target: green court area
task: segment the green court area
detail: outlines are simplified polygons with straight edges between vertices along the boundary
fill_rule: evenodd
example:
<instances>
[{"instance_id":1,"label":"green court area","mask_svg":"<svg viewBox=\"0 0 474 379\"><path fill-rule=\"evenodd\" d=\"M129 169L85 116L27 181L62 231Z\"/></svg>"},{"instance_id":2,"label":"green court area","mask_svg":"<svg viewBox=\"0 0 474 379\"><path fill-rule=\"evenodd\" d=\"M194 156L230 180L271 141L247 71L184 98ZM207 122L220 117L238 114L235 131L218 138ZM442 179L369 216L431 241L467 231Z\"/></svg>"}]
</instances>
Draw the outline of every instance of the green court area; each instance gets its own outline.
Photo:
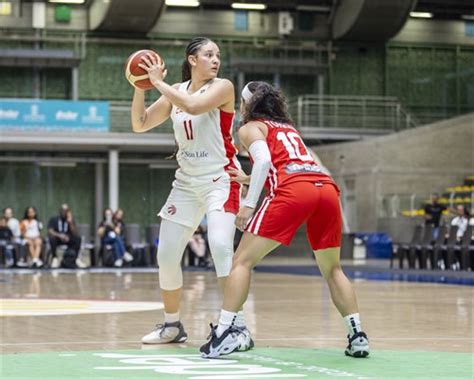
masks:
<instances>
[{"instance_id":1,"label":"green court area","mask_svg":"<svg viewBox=\"0 0 474 379\"><path fill-rule=\"evenodd\" d=\"M202 359L195 348L177 348L137 350L116 350L14 354L1 355L0 375L1 379L20 378L190 378L202 379L287 378L458 378L474 378L474 364L473 355L466 353L455 353L375 350L368 359L356 359L345 357L339 350L267 348L260 348L244 353L236 353L221 359Z\"/></svg>"}]
</instances>

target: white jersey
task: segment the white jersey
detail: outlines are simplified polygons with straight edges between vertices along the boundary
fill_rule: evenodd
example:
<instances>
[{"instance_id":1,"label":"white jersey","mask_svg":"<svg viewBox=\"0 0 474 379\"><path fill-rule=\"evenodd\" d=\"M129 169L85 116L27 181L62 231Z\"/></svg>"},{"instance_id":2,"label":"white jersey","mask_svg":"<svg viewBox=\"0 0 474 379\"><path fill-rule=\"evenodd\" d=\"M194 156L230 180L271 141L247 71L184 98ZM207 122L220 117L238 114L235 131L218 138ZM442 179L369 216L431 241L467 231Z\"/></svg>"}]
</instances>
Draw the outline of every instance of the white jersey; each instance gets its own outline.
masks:
<instances>
[{"instance_id":1,"label":"white jersey","mask_svg":"<svg viewBox=\"0 0 474 379\"><path fill-rule=\"evenodd\" d=\"M176 178L189 178L225 175L225 168L241 168L236 156L237 150L233 142L232 133L232 125L234 114L217 109L198 115L192 115L185 112L173 105L171 113L171 118L173 122L174 135L178 145L177 160L179 164L179 168L176 173ZM213 82L221 79L215 79L204 85L191 96L198 96L207 91ZM190 81L181 83L178 90L182 92L187 92Z\"/></svg>"}]
</instances>

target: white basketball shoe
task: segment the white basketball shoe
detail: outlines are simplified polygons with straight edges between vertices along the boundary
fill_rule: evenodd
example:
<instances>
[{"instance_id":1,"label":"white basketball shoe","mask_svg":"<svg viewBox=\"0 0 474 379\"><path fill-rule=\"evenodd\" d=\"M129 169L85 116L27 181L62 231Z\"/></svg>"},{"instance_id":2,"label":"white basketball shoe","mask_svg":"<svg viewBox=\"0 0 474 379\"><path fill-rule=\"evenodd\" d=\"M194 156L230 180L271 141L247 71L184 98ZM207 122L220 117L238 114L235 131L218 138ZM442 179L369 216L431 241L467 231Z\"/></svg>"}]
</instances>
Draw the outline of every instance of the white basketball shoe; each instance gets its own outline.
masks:
<instances>
[{"instance_id":1,"label":"white basketball shoe","mask_svg":"<svg viewBox=\"0 0 474 379\"><path fill-rule=\"evenodd\" d=\"M369 343L367 335L363 332L357 332L351 338L348 334L348 345L345 351L345 355L354 357L359 358L363 358L369 356Z\"/></svg>"},{"instance_id":2,"label":"white basketball shoe","mask_svg":"<svg viewBox=\"0 0 474 379\"><path fill-rule=\"evenodd\" d=\"M142 338L142 344L153 344L176 343L181 343L186 341L188 337L181 322L177 321L178 322L160 324L156 325L156 329Z\"/></svg>"}]
</instances>

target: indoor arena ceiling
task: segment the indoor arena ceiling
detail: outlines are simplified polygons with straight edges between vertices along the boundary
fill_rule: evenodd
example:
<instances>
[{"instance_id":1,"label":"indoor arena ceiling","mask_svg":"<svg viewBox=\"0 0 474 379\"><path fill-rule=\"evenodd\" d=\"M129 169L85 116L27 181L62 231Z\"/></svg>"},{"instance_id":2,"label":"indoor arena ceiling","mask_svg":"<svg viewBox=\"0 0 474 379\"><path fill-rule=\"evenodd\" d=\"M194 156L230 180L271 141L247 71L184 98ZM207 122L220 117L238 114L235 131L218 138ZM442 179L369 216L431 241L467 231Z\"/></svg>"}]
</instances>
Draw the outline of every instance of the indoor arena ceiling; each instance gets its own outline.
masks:
<instances>
[{"instance_id":1,"label":"indoor arena ceiling","mask_svg":"<svg viewBox=\"0 0 474 379\"><path fill-rule=\"evenodd\" d=\"M474 16L474 0L417 0L414 11L433 13L434 18L455 19L459 19L463 15L467 16L471 15ZM239 0L239 2L256 3L263 3L267 5L267 11L287 10L292 11L311 11L321 13L330 12L333 7L342 2L342 0L255 0L249 1ZM201 5L206 8L213 8L226 9L230 8L231 4L238 0L200 0Z\"/></svg>"},{"instance_id":2,"label":"indoor arena ceiling","mask_svg":"<svg viewBox=\"0 0 474 379\"><path fill-rule=\"evenodd\" d=\"M433 13L435 18L439 18L456 19L461 18L461 16L474 16L474 0L418 0L415 10L422 12L428 12Z\"/></svg>"}]
</instances>

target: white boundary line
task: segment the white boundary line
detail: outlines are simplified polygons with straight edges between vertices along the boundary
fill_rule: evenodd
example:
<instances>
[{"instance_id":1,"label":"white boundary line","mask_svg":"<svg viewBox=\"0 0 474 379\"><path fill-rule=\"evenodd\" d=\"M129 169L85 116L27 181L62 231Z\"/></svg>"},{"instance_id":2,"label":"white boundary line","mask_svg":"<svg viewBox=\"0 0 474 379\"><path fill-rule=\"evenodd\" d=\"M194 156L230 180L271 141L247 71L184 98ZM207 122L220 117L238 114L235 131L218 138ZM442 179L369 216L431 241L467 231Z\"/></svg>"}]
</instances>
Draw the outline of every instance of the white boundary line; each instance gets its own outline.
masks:
<instances>
[{"instance_id":1,"label":"white boundary line","mask_svg":"<svg viewBox=\"0 0 474 379\"><path fill-rule=\"evenodd\" d=\"M138 345L143 346L139 340L122 340L100 341L75 341L53 342L32 342L10 343L0 343L0 346L10 346L33 345L62 345L85 344L99 344L106 345L111 343L115 344L124 343L134 343ZM443 341L470 341L474 343L474 339L466 337L419 337L383 338L377 338L371 337L371 341L404 341L423 340L430 341L434 340ZM329 337L318 338L312 337L303 337L299 338L272 338L254 339L254 341L327 341L345 341L345 338ZM195 340L187 340L187 343L192 342L196 342L201 343L205 341L204 339L200 340L201 339ZM159 347L164 345L155 345ZM155 346L153 345L145 345L148 346ZM183 345L184 343L179 345Z\"/></svg>"}]
</instances>

